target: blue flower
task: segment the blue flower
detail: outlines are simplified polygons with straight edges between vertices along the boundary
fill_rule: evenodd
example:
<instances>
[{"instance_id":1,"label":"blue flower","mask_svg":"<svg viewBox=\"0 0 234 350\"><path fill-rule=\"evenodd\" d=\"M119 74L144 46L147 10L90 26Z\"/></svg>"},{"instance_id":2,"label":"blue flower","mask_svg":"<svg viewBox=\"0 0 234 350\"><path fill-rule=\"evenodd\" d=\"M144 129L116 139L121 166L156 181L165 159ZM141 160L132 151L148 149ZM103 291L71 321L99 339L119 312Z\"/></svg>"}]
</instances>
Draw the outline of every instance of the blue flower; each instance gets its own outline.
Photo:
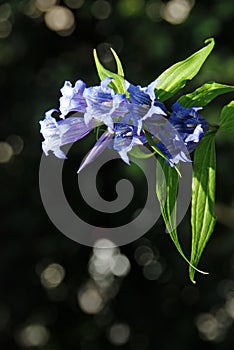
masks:
<instances>
[{"instance_id":1,"label":"blue flower","mask_svg":"<svg viewBox=\"0 0 234 350\"><path fill-rule=\"evenodd\" d=\"M41 128L41 132L43 135L45 140L42 144L43 151L47 156L49 151L52 151L57 158L66 159L65 153L61 150L61 146L81 139L87 135L94 128L100 125L100 122L95 119L86 124L83 117L76 116L74 115L63 120L57 121L52 117L52 113L56 110L52 109L46 113L44 121L40 121ZM117 151L125 162L129 165L129 161L127 153L136 145L141 145L147 142L143 132L138 136L136 127L119 123L115 123L112 130L109 126L107 131L102 134L88 155L78 171L80 171L90 163L99 155L102 153L107 146Z\"/></svg>"},{"instance_id":2,"label":"blue flower","mask_svg":"<svg viewBox=\"0 0 234 350\"><path fill-rule=\"evenodd\" d=\"M85 98L84 98L83 94L86 88L86 85L83 81L79 80L75 83L75 85L73 88L72 85L69 81L65 81L64 85L61 89L62 96L60 99L60 106L59 108L61 112L60 118L64 118L68 113L73 112L77 112L84 113L85 111L87 106Z\"/></svg>"},{"instance_id":3,"label":"blue flower","mask_svg":"<svg viewBox=\"0 0 234 350\"><path fill-rule=\"evenodd\" d=\"M108 85L112 79L110 78L106 78L101 82L100 86L96 86L85 89L84 94L84 98L86 99L87 107L84 114L84 119L87 124L93 119L96 119L102 122L109 127L113 128L114 123L115 119L122 118L128 111L128 102L125 94L116 94Z\"/></svg>"},{"instance_id":4,"label":"blue flower","mask_svg":"<svg viewBox=\"0 0 234 350\"><path fill-rule=\"evenodd\" d=\"M64 153L60 148L62 146L69 143L74 142L86 136L92 129L100 124L98 121L94 120L87 126L85 122L83 117L73 115L73 116L63 120L57 121L52 117L52 113L57 110L53 109L47 111L45 115L45 119L39 122L41 126L40 130L45 140L42 143L42 148L46 156L50 150L54 153L56 157L63 159L67 158Z\"/></svg>"},{"instance_id":5,"label":"blue flower","mask_svg":"<svg viewBox=\"0 0 234 350\"><path fill-rule=\"evenodd\" d=\"M95 159L107 146L117 151L125 162L129 165L128 153L133 146L145 143L146 139L142 127L143 120L151 118L151 122L164 121L165 107L155 98L154 89L156 82L151 83L148 87L135 86L125 81L126 87L129 93L129 98L124 94L115 93L108 85L112 78L105 78L99 85L87 88L85 83L79 79L73 88L69 81L65 82L61 90L62 96L60 99L60 117L64 118L72 112L78 112L63 120L57 121L51 116L55 109L46 112L45 119L40 121L41 127L41 132L45 139L42 145L43 151L47 155L50 150L59 158L67 158L60 147L66 144L77 141L85 136L94 128L102 124L106 125L108 129L99 139L87 157L81 168L85 166ZM151 130L150 125L147 129ZM157 129L160 130L159 124Z\"/></svg>"},{"instance_id":6,"label":"blue flower","mask_svg":"<svg viewBox=\"0 0 234 350\"><path fill-rule=\"evenodd\" d=\"M197 112L203 108L201 107L196 107L186 108L180 105L178 101L172 106L172 113L170 116L169 120L179 133L188 149L190 154L196 147L204 133L209 129L209 123Z\"/></svg>"},{"instance_id":7,"label":"blue flower","mask_svg":"<svg viewBox=\"0 0 234 350\"><path fill-rule=\"evenodd\" d=\"M85 83L79 79L72 88L72 84L67 80L61 90L62 96L60 99L60 108L61 113L60 117L63 118L70 112L79 112L83 114L86 125L93 119L97 119L112 129L114 122L122 121L124 123L128 123L138 127L138 134L141 130L143 121L150 118L159 120L166 116L165 107L156 97L154 92L156 81L153 82L146 87L135 86L127 81L125 81L125 87L129 94L129 99L123 94L116 93L108 85L113 78L106 78L99 84L101 85L87 88Z\"/></svg>"},{"instance_id":8,"label":"blue flower","mask_svg":"<svg viewBox=\"0 0 234 350\"><path fill-rule=\"evenodd\" d=\"M134 146L143 144L147 142L143 129L158 139L158 146L161 150L171 161L171 165L176 164L180 161L189 162L189 153L194 150L204 133L208 128L208 124L203 117L198 114L199 107L186 108L181 106L176 102L172 107L172 113L169 118L165 118L166 114L166 109L163 103L159 101L155 95L155 90L156 80L146 87L135 86L125 80L125 87L129 95L116 93L108 85L112 78L105 78L99 85L87 88L85 83L79 79L74 86L67 80L61 90L62 96L60 99L60 117L65 119L58 121L52 117L53 109L47 112L43 121L40 121L41 129L44 139L42 145L43 151L47 155L50 150L58 157L64 159L66 157L60 147L64 145L78 140L86 136L90 131L98 126L103 125L107 126L107 130L103 133L90 152L81 166L79 171L91 162L107 147L114 149L119 153L124 162L129 163L128 153ZM71 111L76 114L70 115Z\"/></svg>"},{"instance_id":9,"label":"blue flower","mask_svg":"<svg viewBox=\"0 0 234 350\"><path fill-rule=\"evenodd\" d=\"M136 86L132 84L125 80L125 88L129 93L129 97L131 113L126 115L124 119L125 123L131 121L134 125L138 127L138 133L140 133L143 126L143 122L149 119L152 121L161 122L165 119L166 113L166 109L163 103L158 100L155 94L155 87L158 81L154 81L146 87L142 87L138 85Z\"/></svg>"},{"instance_id":10,"label":"blue flower","mask_svg":"<svg viewBox=\"0 0 234 350\"><path fill-rule=\"evenodd\" d=\"M186 162L191 161L189 158L189 154L194 151L202 137L204 133L208 130L209 126L208 122L198 113L198 110L202 109L202 107L196 107L186 108L180 105L178 101L172 106L172 112L168 120L170 124L172 129L169 134L161 134L160 137L161 142L157 145L160 149L170 160L172 164L176 164L180 161Z\"/></svg>"},{"instance_id":11,"label":"blue flower","mask_svg":"<svg viewBox=\"0 0 234 350\"><path fill-rule=\"evenodd\" d=\"M127 154L134 146L138 145L142 145L147 142L147 140L143 132L143 130L138 136L137 128L132 125L120 123L115 123L113 129L110 128L105 132L102 135L91 150L87 156L85 160L79 168L78 173L85 167L89 164L108 147L117 151L124 162L129 165L129 159Z\"/></svg>"}]
</instances>

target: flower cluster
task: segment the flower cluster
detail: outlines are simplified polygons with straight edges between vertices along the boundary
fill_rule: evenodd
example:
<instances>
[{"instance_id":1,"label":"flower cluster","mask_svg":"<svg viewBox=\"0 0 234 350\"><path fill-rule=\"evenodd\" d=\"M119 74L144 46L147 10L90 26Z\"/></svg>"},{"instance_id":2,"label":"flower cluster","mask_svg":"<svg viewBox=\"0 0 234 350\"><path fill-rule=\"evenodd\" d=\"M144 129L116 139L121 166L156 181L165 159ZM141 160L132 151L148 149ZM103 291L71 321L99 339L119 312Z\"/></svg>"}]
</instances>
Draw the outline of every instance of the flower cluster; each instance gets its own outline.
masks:
<instances>
[{"instance_id":1,"label":"flower cluster","mask_svg":"<svg viewBox=\"0 0 234 350\"><path fill-rule=\"evenodd\" d=\"M44 138L42 145L43 151L47 155L50 150L59 158L67 158L60 147L66 144L74 142L86 136L95 128L102 126L106 127L106 131L101 135L81 166L78 172L91 162L107 147L116 150L124 161L129 164L128 152L135 146L147 144L147 134L154 138L156 147L167 157L171 166L181 161L188 162L190 153L195 149L203 134L208 128L208 124L204 118L198 114L199 107L185 108L177 102L172 106L172 112L169 116L164 105L155 95L156 80L146 87L135 86L127 81L124 82L126 94L116 93L109 85L112 79L108 77L101 81L100 86L87 87L83 81L78 80L74 86L67 80L61 90L62 95L59 108L61 120L57 121L52 115L57 109L52 109L46 112L44 120L40 121L42 134Z\"/></svg>"}]
</instances>

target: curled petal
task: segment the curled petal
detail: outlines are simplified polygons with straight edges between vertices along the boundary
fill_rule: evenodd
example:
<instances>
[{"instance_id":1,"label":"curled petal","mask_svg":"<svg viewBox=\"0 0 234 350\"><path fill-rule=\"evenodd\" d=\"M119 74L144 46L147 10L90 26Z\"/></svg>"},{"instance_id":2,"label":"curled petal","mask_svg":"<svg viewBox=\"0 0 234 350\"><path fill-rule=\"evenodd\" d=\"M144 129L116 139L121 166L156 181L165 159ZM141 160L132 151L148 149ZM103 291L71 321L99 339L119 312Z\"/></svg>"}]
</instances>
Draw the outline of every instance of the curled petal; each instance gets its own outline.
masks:
<instances>
[{"instance_id":1,"label":"curled petal","mask_svg":"<svg viewBox=\"0 0 234 350\"><path fill-rule=\"evenodd\" d=\"M94 122L88 126L84 122L83 117L70 117L64 120L56 122L56 119L51 116L51 111L47 112L44 120L40 121L41 128L41 132L44 138L42 145L43 150L46 155L48 155L48 152L51 151L55 154L56 157L64 159L67 158L60 148L62 146L69 143L74 142L82 138L88 134L94 127L98 125L97 122Z\"/></svg>"},{"instance_id":2,"label":"curled petal","mask_svg":"<svg viewBox=\"0 0 234 350\"><path fill-rule=\"evenodd\" d=\"M70 112L76 111L79 112L84 113L87 105L86 106L86 101L83 95L86 85L83 81L79 80L75 83L75 85L73 88L72 85L69 81L65 81L64 85L61 89L62 96L60 99L60 109L61 113L60 117L63 118Z\"/></svg>"},{"instance_id":3,"label":"curled petal","mask_svg":"<svg viewBox=\"0 0 234 350\"><path fill-rule=\"evenodd\" d=\"M46 156L48 156L48 153L51 149L55 155L55 156L59 158L64 159L66 158L65 154L60 150L60 135L58 127L58 123L56 122L55 118L51 117L51 111L48 111L44 120L40 121L41 129L42 130L40 130L43 135L45 140L44 140L42 144L42 148Z\"/></svg>"},{"instance_id":4,"label":"curled petal","mask_svg":"<svg viewBox=\"0 0 234 350\"><path fill-rule=\"evenodd\" d=\"M197 128L195 128L193 133L188 135L185 140L186 143L191 142L199 143L197 142L199 142L201 138L204 133L204 131L201 125L202 124L200 124L195 127Z\"/></svg>"}]
</instances>

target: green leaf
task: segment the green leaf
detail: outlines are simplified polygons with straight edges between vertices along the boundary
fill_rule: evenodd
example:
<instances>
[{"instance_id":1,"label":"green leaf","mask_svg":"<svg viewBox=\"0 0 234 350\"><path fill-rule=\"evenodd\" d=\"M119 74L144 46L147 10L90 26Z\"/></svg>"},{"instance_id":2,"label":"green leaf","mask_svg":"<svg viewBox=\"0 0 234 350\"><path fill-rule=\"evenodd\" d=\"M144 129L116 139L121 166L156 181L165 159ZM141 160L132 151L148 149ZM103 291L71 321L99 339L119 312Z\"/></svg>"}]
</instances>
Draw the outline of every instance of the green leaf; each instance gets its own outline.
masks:
<instances>
[{"instance_id":1,"label":"green leaf","mask_svg":"<svg viewBox=\"0 0 234 350\"><path fill-rule=\"evenodd\" d=\"M180 97L178 101L182 106L186 107L199 106L203 107L210 103L213 99L223 94L231 92L234 92L234 86L225 85L214 82L208 82L197 89L193 92L189 94Z\"/></svg>"},{"instance_id":2,"label":"green leaf","mask_svg":"<svg viewBox=\"0 0 234 350\"><path fill-rule=\"evenodd\" d=\"M157 165L156 174L156 192L159 202L162 215L167 229L169 233L171 238L180 254L186 259L182 249L179 242L177 233L176 214L176 204L178 185L178 174L175 169L165 163L165 160L160 156L158 160L160 165Z\"/></svg>"},{"instance_id":3,"label":"green leaf","mask_svg":"<svg viewBox=\"0 0 234 350\"><path fill-rule=\"evenodd\" d=\"M216 161L214 137L216 133L208 132L201 141L194 154L194 168L192 184L192 193L191 216L192 233L191 264L196 267L201 257L203 251L213 231L216 220L214 214L215 190L216 166ZM191 281L195 283L194 277L195 273L194 268L190 266L189 271Z\"/></svg>"},{"instance_id":4,"label":"green leaf","mask_svg":"<svg viewBox=\"0 0 234 350\"><path fill-rule=\"evenodd\" d=\"M230 133L234 133L234 100L232 101L222 109L220 119L221 119L219 131L229 132Z\"/></svg>"},{"instance_id":5,"label":"green leaf","mask_svg":"<svg viewBox=\"0 0 234 350\"><path fill-rule=\"evenodd\" d=\"M118 56L115 51L111 48L110 49L115 59L117 67L117 74L123 77L124 77L124 73L122 65L120 60Z\"/></svg>"},{"instance_id":6,"label":"green leaf","mask_svg":"<svg viewBox=\"0 0 234 350\"><path fill-rule=\"evenodd\" d=\"M211 52L214 46L214 39L211 38L206 40L205 42L207 45L183 61L177 63L172 66L165 71L156 79L158 82L156 89L156 95L161 101L165 101L173 95L179 90L184 87L187 81L192 79L199 71L205 61Z\"/></svg>"},{"instance_id":7,"label":"green leaf","mask_svg":"<svg viewBox=\"0 0 234 350\"><path fill-rule=\"evenodd\" d=\"M177 194L178 188L179 178L178 174L175 169L166 164L163 158L159 157L159 167L157 164L156 175L156 192L159 202L162 215L168 232L179 253L188 264L191 264L187 257L185 255L182 249L178 238L177 229L176 208L177 204ZM201 273L206 274L206 273L197 269L197 268L193 266L191 267Z\"/></svg>"},{"instance_id":8,"label":"green leaf","mask_svg":"<svg viewBox=\"0 0 234 350\"><path fill-rule=\"evenodd\" d=\"M112 78L112 80L109 84L110 87L117 93L126 93L126 91L124 85L124 75L122 66L120 61L117 55L114 51L115 50L111 49L112 52L116 61L117 68L118 72L118 74L112 72L106 69L100 62L98 58L96 50L94 48L93 55L94 53L94 58L97 70L100 80L102 80L108 77Z\"/></svg>"}]
</instances>

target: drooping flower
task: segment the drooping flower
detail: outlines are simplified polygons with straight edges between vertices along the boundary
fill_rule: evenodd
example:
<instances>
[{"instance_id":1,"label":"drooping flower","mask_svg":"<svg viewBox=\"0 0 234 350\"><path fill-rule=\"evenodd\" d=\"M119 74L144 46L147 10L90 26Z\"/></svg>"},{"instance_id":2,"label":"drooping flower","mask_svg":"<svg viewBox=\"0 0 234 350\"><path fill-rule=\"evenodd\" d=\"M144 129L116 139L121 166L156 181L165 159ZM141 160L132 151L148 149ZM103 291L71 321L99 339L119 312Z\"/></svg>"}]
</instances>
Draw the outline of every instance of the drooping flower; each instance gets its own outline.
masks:
<instances>
[{"instance_id":1,"label":"drooping flower","mask_svg":"<svg viewBox=\"0 0 234 350\"><path fill-rule=\"evenodd\" d=\"M138 145L142 145L147 142L147 140L142 130L139 136L136 128L132 125L120 123L115 123L112 130L110 127L106 132L105 131L102 135L91 150L83 163L79 168L78 173L100 155L107 147L116 150L119 154L123 161L129 165L129 159L127 154L134 146Z\"/></svg>"},{"instance_id":2,"label":"drooping flower","mask_svg":"<svg viewBox=\"0 0 234 350\"><path fill-rule=\"evenodd\" d=\"M63 159L67 158L64 153L60 147L64 145L69 143L74 142L86 136L92 129L100 124L97 120L93 120L87 127L83 117L75 116L70 117L63 120L56 121L56 119L52 117L52 113L56 110L53 109L46 112L45 119L39 122L41 126L41 132L45 140L42 143L42 148L45 154L48 155L48 151L52 151L56 157Z\"/></svg>"},{"instance_id":3,"label":"drooping flower","mask_svg":"<svg viewBox=\"0 0 234 350\"><path fill-rule=\"evenodd\" d=\"M40 121L41 128L41 132L43 135L45 140L42 144L43 151L47 156L49 151L53 152L55 156L62 159L67 157L61 149L62 146L81 139L91 132L91 130L100 125L100 122L96 120L91 120L88 126L86 124L83 117L76 116L72 116L62 120L57 121L52 116L54 109L47 112L43 121ZM102 134L86 158L79 171L90 163L108 147L116 150L124 161L129 165L129 161L127 153L136 145L141 145L147 142L143 132L138 136L136 127L131 125L127 125L120 123L115 123L112 129L108 127L107 131Z\"/></svg>"},{"instance_id":4,"label":"drooping flower","mask_svg":"<svg viewBox=\"0 0 234 350\"><path fill-rule=\"evenodd\" d=\"M157 145L164 154L171 160L172 164L176 164L180 161L186 162L191 161L189 158L189 154L194 151L202 137L209 127L208 122L197 112L203 108L201 107L195 107L187 108L180 105L178 101L172 106L172 112L168 120L174 132L174 134L172 130L169 134L161 134L160 137L161 142Z\"/></svg>"},{"instance_id":5,"label":"drooping flower","mask_svg":"<svg viewBox=\"0 0 234 350\"><path fill-rule=\"evenodd\" d=\"M196 148L198 143L203 135L209 128L209 123L197 112L203 108L201 107L196 107L186 108L180 105L178 101L172 106L172 113L169 119L170 123L174 126L179 133L188 149L190 153Z\"/></svg>"}]
</instances>

